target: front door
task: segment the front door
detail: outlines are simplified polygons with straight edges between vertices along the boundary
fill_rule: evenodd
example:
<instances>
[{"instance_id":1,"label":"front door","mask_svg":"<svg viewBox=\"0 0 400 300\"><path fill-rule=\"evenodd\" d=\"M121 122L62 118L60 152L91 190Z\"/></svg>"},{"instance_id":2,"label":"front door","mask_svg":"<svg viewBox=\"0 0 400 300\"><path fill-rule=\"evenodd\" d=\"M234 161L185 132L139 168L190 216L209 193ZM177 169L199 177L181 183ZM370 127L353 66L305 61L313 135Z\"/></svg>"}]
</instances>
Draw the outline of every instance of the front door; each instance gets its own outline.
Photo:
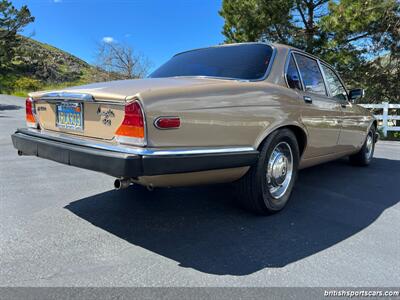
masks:
<instances>
[{"instance_id":1,"label":"front door","mask_svg":"<svg viewBox=\"0 0 400 300\"><path fill-rule=\"evenodd\" d=\"M340 103L343 114L343 118L342 127L338 143L339 150L343 152L354 152L361 146L365 139L366 133L365 127L366 129L370 120L364 116L362 110L356 105L351 104L348 100L348 96L345 88L340 78L332 68L325 64L321 64L322 68L330 94L331 99Z\"/></svg>"}]
</instances>

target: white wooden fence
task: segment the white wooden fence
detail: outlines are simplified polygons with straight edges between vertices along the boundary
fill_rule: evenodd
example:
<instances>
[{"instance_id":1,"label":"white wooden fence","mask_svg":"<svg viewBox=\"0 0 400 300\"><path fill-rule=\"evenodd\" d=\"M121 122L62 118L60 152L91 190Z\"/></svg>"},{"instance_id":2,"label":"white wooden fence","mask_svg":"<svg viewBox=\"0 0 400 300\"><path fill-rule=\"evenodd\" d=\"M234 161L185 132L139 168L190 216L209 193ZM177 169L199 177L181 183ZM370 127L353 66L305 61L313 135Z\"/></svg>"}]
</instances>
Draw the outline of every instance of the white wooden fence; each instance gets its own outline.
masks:
<instances>
[{"instance_id":1,"label":"white wooden fence","mask_svg":"<svg viewBox=\"0 0 400 300\"><path fill-rule=\"evenodd\" d=\"M380 104L359 104L359 105L369 109L382 109L383 113L381 114L374 114L375 117L378 121L378 127L382 129L384 135L386 138L388 130L389 131L400 131L400 127L399 126L395 126L396 122L394 121L399 120L400 120L400 115L389 114L389 110L396 110L400 109L400 104L390 104L387 102L383 102Z\"/></svg>"}]
</instances>

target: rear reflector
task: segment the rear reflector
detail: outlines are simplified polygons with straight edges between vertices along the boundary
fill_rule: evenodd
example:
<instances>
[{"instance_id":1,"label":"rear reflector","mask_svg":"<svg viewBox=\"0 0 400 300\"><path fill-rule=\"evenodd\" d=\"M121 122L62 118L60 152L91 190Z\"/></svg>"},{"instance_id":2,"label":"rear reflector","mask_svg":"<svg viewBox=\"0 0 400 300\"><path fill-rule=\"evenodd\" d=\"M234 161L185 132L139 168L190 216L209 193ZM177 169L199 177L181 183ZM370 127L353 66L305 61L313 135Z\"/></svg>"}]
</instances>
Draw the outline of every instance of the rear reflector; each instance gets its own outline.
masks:
<instances>
[{"instance_id":1,"label":"rear reflector","mask_svg":"<svg viewBox=\"0 0 400 300\"><path fill-rule=\"evenodd\" d=\"M157 128L162 129L175 129L180 127L180 118L178 117L158 117L160 118L156 119L155 123L154 123Z\"/></svg>"},{"instance_id":2,"label":"rear reflector","mask_svg":"<svg viewBox=\"0 0 400 300\"><path fill-rule=\"evenodd\" d=\"M27 98L26 101L26 121L27 127L37 128L38 126L34 114L34 106L33 99L31 98Z\"/></svg>"},{"instance_id":3,"label":"rear reflector","mask_svg":"<svg viewBox=\"0 0 400 300\"><path fill-rule=\"evenodd\" d=\"M124 144L145 145L145 131L144 118L143 111L139 102L135 101L130 103L125 106L125 114L124 119L122 123L115 133L117 141Z\"/></svg>"}]
</instances>

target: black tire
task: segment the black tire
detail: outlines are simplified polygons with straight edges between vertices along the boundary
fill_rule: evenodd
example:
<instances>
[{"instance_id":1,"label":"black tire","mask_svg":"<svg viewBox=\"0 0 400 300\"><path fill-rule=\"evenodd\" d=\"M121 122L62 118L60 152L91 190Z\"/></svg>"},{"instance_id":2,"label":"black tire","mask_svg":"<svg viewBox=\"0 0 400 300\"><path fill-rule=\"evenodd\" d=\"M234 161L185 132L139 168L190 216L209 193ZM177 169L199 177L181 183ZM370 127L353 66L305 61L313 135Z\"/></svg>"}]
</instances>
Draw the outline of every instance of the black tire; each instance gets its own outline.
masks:
<instances>
[{"instance_id":1,"label":"black tire","mask_svg":"<svg viewBox=\"0 0 400 300\"><path fill-rule=\"evenodd\" d=\"M260 153L258 161L239 181L235 183L237 190L237 199L240 205L248 210L258 214L270 214L279 211L284 208L290 197L295 181L297 177L299 160L299 147L296 137L292 131L288 129L281 129L270 134L262 144L260 148ZM281 147L281 145L285 147L289 145L292 155L292 175L282 196L277 198L272 195L267 182L267 165L276 146Z\"/></svg>"},{"instance_id":2,"label":"black tire","mask_svg":"<svg viewBox=\"0 0 400 300\"><path fill-rule=\"evenodd\" d=\"M373 157L375 145L375 128L373 125L369 130L368 134L364 143L360 151L353 155L349 156L350 163L356 166L368 166L371 162ZM371 139L372 143L370 151L368 149L368 139Z\"/></svg>"}]
</instances>

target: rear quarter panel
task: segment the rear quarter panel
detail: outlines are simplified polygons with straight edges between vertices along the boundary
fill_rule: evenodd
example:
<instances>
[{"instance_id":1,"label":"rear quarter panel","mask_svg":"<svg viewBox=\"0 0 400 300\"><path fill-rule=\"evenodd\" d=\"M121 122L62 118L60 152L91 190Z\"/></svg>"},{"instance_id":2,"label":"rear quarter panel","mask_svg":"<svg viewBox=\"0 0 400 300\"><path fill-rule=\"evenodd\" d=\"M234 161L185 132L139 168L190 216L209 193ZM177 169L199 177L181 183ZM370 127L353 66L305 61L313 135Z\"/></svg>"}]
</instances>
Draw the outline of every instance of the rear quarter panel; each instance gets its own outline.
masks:
<instances>
[{"instance_id":1,"label":"rear quarter panel","mask_svg":"<svg viewBox=\"0 0 400 300\"><path fill-rule=\"evenodd\" d=\"M226 81L217 85L204 86L181 90L177 89L166 92L148 92L138 95L142 100L146 114L148 145L152 147L198 147L221 146L252 146L257 148L264 138L277 127L288 125L295 125L302 126L299 121L300 106L299 96L295 91L265 82L248 82ZM180 129L164 130L157 129L153 123L159 116L177 116L181 118L181 125Z\"/></svg>"},{"instance_id":2,"label":"rear quarter panel","mask_svg":"<svg viewBox=\"0 0 400 300\"><path fill-rule=\"evenodd\" d=\"M343 109L343 119L341 132L339 142L339 144L346 148L347 150L355 152L359 150L362 146L365 140L368 133L370 127L373 123L375 119L370 111L358 105L354 104L350 104L350 105Z\"/></svg>"}]
</instances>

